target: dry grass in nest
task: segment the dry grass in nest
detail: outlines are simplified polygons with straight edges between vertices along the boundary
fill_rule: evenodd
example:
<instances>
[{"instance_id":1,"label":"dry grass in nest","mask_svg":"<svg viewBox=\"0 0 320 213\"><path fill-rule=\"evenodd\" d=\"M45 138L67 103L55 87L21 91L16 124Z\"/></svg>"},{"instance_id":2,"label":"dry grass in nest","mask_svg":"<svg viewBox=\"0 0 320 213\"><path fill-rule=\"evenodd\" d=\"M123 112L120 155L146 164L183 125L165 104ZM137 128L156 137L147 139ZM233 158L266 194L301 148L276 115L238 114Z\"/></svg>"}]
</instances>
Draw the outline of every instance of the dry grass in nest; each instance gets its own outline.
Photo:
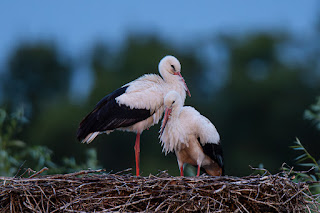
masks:
<instances>
[{"instance_id":1,"label":"dry grass in nest","mask_svg":"<svg viewBox=\"0 0 320 213\"><path fill-rule=\"evenodd\" d=\"M197 177L173 177L164 172L146 177L138 177L123 173L109 174L102 173L102 170L88 170L69 174L44 176L36 177L39 173L28 178L18 178L0 177L1 182L0 193L0 206L2 212L108 212L112 211L135 212L145 211L156 212L185 212L189 211L214 212L298 212L312 209L319 212L319 206L312 197L308 195L308 185L304 183L294 183L287 177L280 175L274 175L239 177L224 176L220 177L201 176Z\"/></svg>"}]
</instances>

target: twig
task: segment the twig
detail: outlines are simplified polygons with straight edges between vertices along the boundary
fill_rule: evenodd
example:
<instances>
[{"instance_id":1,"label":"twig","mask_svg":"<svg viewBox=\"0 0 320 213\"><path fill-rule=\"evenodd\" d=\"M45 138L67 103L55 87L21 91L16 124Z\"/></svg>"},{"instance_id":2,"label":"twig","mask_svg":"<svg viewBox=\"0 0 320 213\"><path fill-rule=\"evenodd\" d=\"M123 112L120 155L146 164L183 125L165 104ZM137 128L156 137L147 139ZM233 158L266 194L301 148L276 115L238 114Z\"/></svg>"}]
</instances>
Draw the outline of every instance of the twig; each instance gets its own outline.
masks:
<instances>
[{"instance_id":1,"label":"twig","mask_svg":"<svg viewBox=\"0 0 320 213\"><path fill-rule=\"evenodd\" d=\"M97 170L84 170L77 172L67 174L61 175L64 177L68 177L75 176L84 175L92 173L100 173L105 171L105 169L99 169Z\"/></svg>"},{"instance_id":2,"label":"twig","mask_svg":"<svg viewBox=\"0 0 320 213\"><path fill-rule=\"evenodd\" d=\"M14 176L15 177L18 175L26 161L26 159L20 166L18 169L18 170Z\"/></svg>"},{"instance_id":3,"label":"twig","mask_svg":"<svg viewBox=\"0 0 320 213\"><path fill-rule=\"evenodd\" d=\"M33 178L33 177L37 176L47 170L49 169L46 167L42 168L41 170L30 176L29 177L29 178Z\"/></svg>"}]
</instances>

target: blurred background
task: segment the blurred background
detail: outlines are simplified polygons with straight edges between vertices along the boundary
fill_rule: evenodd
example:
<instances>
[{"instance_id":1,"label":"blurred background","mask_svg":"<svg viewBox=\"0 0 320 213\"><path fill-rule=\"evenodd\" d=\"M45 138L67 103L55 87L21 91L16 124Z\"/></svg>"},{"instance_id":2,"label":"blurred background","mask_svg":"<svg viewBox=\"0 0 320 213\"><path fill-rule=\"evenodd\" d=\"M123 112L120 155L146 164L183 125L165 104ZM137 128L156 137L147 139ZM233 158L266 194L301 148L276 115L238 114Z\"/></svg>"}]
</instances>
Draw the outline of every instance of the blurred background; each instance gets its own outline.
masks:
<instances>
[{"instance_id":1,"label":"blurred background","mask_svg":"<svg viewBox=\"0 0 320 213\"><path fill-rule=\"evenodd\" d=\"M287 0L279 2L249 0L245 1L175 1L164 0L159 2L141 1L98 1L93 3L72 0L47 2L39 1L1 1L0 6L0 144L0 175L15 175L24 168L40 169L44 166L50 167L48 172L66 172L89 168L103 168L114 172L134 167L134 133L116 131L108 135L100 135L90 145L81 144L75 137L79 123L86 114L90 112L98 101L112 91L146 73L158 73L158 63L167 54L176 56L182 64L182 73L193 97L186 99L186 105L191 105L213 122L220 134L224 151L226 175L240 176L252 174L249 164L254 167L262 166L273 173L278 172L283 163L293 166L296 155L289 147L298 138L317 160L320 156L320 136L313 123L304 118L304 111L315 102L320 93L320 3L316 0ZM142 175L156 174L161 170L168 170L171 175L180 175L174 153L164 157L158 138L159 124L143 132L141 139L141 165Z\"/></svg>"}]
</instances>

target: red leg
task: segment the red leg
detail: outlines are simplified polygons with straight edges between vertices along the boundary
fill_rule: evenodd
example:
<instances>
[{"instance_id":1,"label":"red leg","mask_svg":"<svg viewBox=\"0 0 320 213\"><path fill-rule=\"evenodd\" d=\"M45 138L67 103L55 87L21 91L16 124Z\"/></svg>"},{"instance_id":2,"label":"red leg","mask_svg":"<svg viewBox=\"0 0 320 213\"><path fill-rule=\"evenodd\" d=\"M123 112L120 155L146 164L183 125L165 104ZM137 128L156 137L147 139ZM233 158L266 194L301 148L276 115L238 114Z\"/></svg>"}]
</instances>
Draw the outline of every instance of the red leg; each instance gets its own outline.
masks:
<instances>
[{"instance_id":1,"label":"red leg","mask_svg":"<svg viewBox=\"0 0 320 213\"><path fill-rule=\"evenodd\" d=\"M198 165L197 176L201 175L200 174L200 165Z\"/></svg>"},{"instance_id":2,"label":"red leg","mask_svg":"<svg viewBox=\"0 0 320 213\"><path fill-rule=\"evenodd\" d=\"M136 169L136 176L139 176L139 171L140 155L140 133L137 133L135 144L134 149L135 149L135 153Z\"/></svg>"},{"instance_id":3,"label":"red leg","mask_svg":"<svg viewBox=\"0 0 320 213\"><path fill-rule=\"evenodd\" d=\"M184 174L183 169L183 164L180 168L180 174L183 178Z\"/></svg>"}]
</instances>

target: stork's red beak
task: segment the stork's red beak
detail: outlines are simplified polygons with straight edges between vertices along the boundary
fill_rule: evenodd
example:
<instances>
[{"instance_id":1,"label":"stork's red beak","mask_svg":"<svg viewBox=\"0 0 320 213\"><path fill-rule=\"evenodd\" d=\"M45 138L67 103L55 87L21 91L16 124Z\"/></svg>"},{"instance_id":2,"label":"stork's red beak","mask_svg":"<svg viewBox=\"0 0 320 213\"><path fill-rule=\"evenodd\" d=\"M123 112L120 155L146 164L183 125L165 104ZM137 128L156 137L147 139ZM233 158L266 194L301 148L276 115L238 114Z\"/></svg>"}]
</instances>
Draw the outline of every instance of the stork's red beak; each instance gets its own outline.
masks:
<instances>
[{"instance_id":1,"label":"stork's red beak","mask_svg":"<svg viewBox=\"0 0 320 213\"><path fill-rule=\"evenodd\" d=\"M172 111L172 109L171 108L167 108L165 111L165 115L163 120L160 132L160 137L162 136L163 132L168 121L171 113Z\"/></svg>"},{"instance_id":2,"label":"stork's red beak","mask_svg":"<svg viewBox=\"0 0 320 213\"><path fill-rule=\"evenodd\" d=\"M174 75L179 75L181 78L186 88L186 91L190 98L191 96L191 94L185 82L185 81L180 72L175 72Z\"/></svg>"}]
</instances>

